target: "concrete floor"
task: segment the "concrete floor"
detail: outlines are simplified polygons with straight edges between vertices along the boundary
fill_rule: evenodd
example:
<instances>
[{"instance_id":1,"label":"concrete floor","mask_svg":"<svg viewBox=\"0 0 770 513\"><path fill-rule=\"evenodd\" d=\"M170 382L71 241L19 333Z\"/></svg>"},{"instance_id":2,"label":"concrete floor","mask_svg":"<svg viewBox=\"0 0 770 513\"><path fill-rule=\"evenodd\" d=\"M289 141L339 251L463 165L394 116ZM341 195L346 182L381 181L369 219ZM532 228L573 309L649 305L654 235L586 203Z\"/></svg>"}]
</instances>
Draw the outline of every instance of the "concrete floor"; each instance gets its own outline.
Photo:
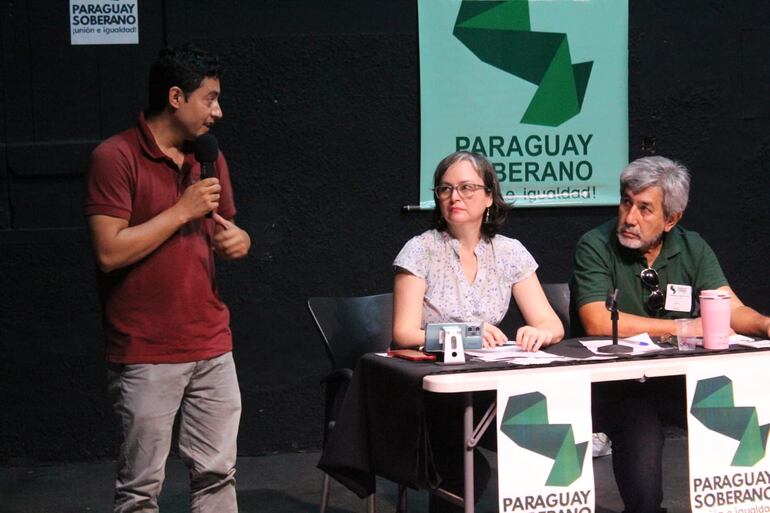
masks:
<instances>
[{"instance_id":1,"label":"concrete floor","mask_svg":"<svg viewBox=\"0 0 770 513\"><path fill-rule=\"evenodd\" d=\"M0 467L0 513L68 513L107 512L111 510L114 462L97 462L31 467ZM291 453L239 459L237 482L240 513L317 513L323 474L316 468L319 452L305 453ZM689 513L687 474L687 441L683 436L667 439L664 455L664 505L670 513ZM167 464L167 477L160 503L161 513L188 513L187 473L181 461L174 459ZM620 513L623 505L618 496L611 467L611 456L593 459L597 494L596 513ZM334 483L331 494L329 513L362 513L366 511L366 503L340 485ZM382 479L378 483L377 510L382 513L395 511L396 486ZM479 513L497 512L496 483L490 483L488 490L475 510ZM408 490L408 511L416 513L427 511L427 493Z\"/></svg>"}]
</instances>

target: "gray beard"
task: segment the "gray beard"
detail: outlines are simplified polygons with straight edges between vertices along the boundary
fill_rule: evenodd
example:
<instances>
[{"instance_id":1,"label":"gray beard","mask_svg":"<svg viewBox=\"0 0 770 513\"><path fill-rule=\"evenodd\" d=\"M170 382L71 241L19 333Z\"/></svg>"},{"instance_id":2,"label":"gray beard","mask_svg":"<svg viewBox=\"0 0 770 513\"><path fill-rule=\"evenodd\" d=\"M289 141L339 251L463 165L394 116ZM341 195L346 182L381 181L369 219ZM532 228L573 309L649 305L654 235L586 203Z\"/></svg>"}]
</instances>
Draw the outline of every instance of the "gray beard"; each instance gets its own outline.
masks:
<instances>
[{"instance_id":1,"label":"gray beard","mask_svg":"<svg viewBox=\"0 0 770 513\"><path fill-rule=\"evenodd\" d=\"M664 233L662 230L652 241L641 239L631 239L623 237L620 233L620 229L616 230L617 239L621 245L627 248L637 250L641 252L645 252L660 242Z\"/></svg>"}]
</instances>

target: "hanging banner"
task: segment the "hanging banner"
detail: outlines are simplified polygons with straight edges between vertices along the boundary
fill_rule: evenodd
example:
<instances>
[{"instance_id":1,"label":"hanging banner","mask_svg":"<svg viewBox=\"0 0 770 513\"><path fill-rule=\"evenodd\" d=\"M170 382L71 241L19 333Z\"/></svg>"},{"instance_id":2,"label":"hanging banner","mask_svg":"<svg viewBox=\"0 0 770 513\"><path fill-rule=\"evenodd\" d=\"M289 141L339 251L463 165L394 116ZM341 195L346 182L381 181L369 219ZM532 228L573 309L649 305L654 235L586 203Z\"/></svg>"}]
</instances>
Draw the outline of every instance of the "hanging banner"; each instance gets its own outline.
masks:
<instances>
[{"instance_id":1,"label":"hanging banner","mask_svg":"<svg viewBox=\"0 0 770 513\"><path fill-rule=\"evenodd\" d=\"M419 29L421 110L420 208L433 208L432 175L440 159L457 150L476 151L488 157L495 167L505 199L517 207L618 205L618 176L628 161L627 43L628 0L418 0Z\"/></svg>"},{"instance_id":2,"label":"hanging banner","mask_svg":"<svg viewBox=\"0 0 770 513\"><path fill-rule=\"evenodd\" d=\"M767 456L767 442L770 425L770 377L767 372L767 361L759 358L753 362L731 364L726 370L724 364L706 362L688 365L687 378L688 414L688 429L691 512L696 513L755 513L770 512L770 460Z\"/></svg>"},{"instance_id":3,"label":"hanging banner","mask_svg":"<svg viewBox=\"0 0 770 513\"><path fill-rule=\"evenodd\" d=\"M565 371L556 381L547 377L510 375L500 382L497 393L497 420L499 509L500 513L530 513L556 511L569 511L575 513L593 513L595 506L593 468L589 450L592 438L590 390L590 375L583 371Z\"/></svg>"}]
</instances>

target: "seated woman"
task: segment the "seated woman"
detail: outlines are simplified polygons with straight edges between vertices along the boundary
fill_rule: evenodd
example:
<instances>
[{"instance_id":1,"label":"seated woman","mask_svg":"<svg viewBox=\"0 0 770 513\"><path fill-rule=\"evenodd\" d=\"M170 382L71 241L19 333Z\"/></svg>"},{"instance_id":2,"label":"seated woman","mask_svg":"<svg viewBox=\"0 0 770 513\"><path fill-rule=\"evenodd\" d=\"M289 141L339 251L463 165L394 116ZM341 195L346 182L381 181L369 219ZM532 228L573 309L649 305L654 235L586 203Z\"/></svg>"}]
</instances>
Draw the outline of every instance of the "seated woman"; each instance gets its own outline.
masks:
<instances>
[{"instance_id":1,"label":"seated woman","mask_svg":"<svg viewBox=\"0 0 770 513\"><path fill-rule=\"evenodd\" d=\"M460 151L447 156L439 163L434 174L434 228L409 240L395 259L393 338L394 345L401 348L418 347L424 345L425 327L427 323L484 321L484 347L504 344L510 338L497 327L507 312L512 294L527 324L516 331L515 342L525 349L532 352L559 341L564 335L563 326L547 300L536 274L537 263L519 241L497 234L505 219L508 207L502 197L497 176L490 162L479 154ZM450 395L441 398L431 397L427 406L431 441L436 466L443 479L442 487L457 493L462 491L462 448L461 405ZM489 469L484 457L477 457L476 472L477 498L486 485ZM461 510L432 495L430 512Z\"/></svg>"}]
</instances>

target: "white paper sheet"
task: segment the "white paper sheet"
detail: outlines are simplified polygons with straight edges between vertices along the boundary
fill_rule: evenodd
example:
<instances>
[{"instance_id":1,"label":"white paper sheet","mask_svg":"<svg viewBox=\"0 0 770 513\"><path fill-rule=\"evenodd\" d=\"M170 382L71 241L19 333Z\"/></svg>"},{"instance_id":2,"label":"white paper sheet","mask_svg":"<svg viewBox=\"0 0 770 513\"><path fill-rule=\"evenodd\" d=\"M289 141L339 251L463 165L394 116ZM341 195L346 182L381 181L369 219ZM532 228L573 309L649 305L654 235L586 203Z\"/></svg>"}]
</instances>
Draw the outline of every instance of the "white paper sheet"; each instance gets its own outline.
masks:
<instances>
[{"instance_id":1,"label":"white paper sheet","mask_svg":"<svg viewBox=\"0 0 770 513\"><path fill-rule=\"evenodd\" d=\"M755 348L766 348L770 347L770 340L754 340L748 337L744 337L740 340L733 341L733 335L730 338L730 344L733 345L733 344ZM737 337L741 337L740 335Z\"/></svg>"},{"instance_id":2,"label":"white paper sheet","mask_svg":"<svg viewBox=\"0 0 770 513\"><path fill-rule=\"evenodd\" d=\"M529 352L524 350L513 341L509 341L506 345L477 350L465 350L466 355L472 356L480 360L489 362L510 360L521 365L530 365L534 364L541 365L559 361L567 361L574 360L574 358L556 355L542 351Z\"/></svg>"},{"instance_id":3,"label":"white paper sheet","mask_svg":"<svg viewBox=\"0 0 770 513\"><path fill-rule=\"evenodd\" d=\"M630 355L636 355L665 350L653 341L646 332L630 337L623 338L618 340L618 344L632 348L632 352L623 354ZM597 355L602 355L606 354L598 351L599 347L612 344L612 339L602 339L598 340L579 340L582 345Z\"/></svg>"}]
</instances>

